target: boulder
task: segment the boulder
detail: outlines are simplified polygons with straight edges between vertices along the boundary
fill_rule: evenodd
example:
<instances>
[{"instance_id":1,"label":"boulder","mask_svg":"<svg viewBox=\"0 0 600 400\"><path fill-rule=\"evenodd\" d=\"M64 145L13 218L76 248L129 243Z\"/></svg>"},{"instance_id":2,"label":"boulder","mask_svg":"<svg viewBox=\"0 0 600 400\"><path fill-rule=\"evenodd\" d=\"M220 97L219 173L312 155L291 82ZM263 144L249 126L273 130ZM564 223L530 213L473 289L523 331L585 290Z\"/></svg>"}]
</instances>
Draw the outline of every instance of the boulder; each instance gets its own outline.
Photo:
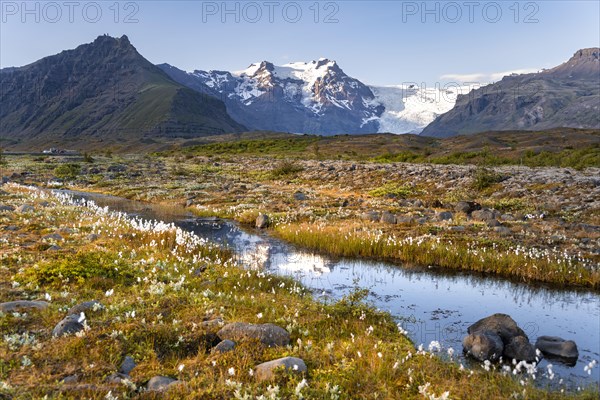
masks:
<instances>
[{"instance_id":1,"label":"boulder","mask_svg":"<svg viewBox=\"0 0 600 400\"><path fill-rule=\"evenodd\" d=\"M26 310L36 309L41 310L46 309L49 305L49 303L42 301L36 301L19 300L15 301L8 302L0 303L0 311L5 313L10 312L18 312Z\"/></svg>"},{"instance_id":2,"label":"boulder","mask_svg":"<svg viewBox=\"0 0 600 400\"><path fill-rule=\"evenodd\" d=\"M529 362L536 361L536 355L535 348L531 344L526 336L514 336L504 347L503 357L511 361L513 359L521 361L522 360Z\"/></svg>"},{"instance_id":3,"label":"boulder","mask_svg":"<svg viewBox=\"0 0 600 400\"><path fill-rule=\"evenodd\" d=\"M256 378L260 381L269 380L273 379L277 370L284 369L288 371L293 371L297 373L303 373L307 371L307 367L305 363L302 359L294 357L286 357L274 360L257 365L255 369L255 374Z\"/></svg>"},{"instance_id":4,"label":"boulder","mask_svg":"<svg viewBox=\"0 0 600 400\"><path fill-rule=\"evenodd\" d=\"M566 359L564 360L571 363L577 360L579 355L577 346L574 341L552 336L540 336L535 343L535 347L541 351L545 356Z\"/></svg>"},{"instance_id":5,"label":"boulder","mask_svg":"<svg viewBox=\"0 0 600 400\"><path fill-rule=\"evenodd\" d=\"M161 376L155 376L148 381L146 388L149 391L162 391L175 384L179 383L179 381L175 379L167 377Z\"/></svg>"},{"instance_id":6,"label":"boulder","mask_svg":"<svg viewBox=\"0 0 600 400\"><path fill-rule=\"evenodd\" d=\"M267 215L263 214L259 214L256 220L255 224L256 228L261 229L267 228L269 226L270 222L269 218Z\"/></svg>"},{"instance_id":7,"label":"boulder","mask_svg":"<svg viewBox=\"0 0 600 400\"><path fill-rule=\"evenodd\" d=\"M476 322L468 328L468 334L487 331L496 333L502 340L505 344L509 342L512 337L519 336L526 336L525 333L510 316L506 314L497 313L480 320Z\"/></svg>"},{"instance_id":8,"label":"boulder","mask_svg":"<svg viewBox=\"0 0 600 400\"><path fill-rule=\"evenodd\" d=\"M225 339L227 340L223 340L216 345L212 350L212 353L223 353L231 351L235 348L235 342Z\"/></svg>"},{"instance_id":9,"label":"boulder","mask_svg":"<svg viewBox=\"0 0 600 400\"><path fill-rule=\"evenodd\" d=\"M484 360L494 361L498 360L502 355L504 350L504 345L500 336L492 332L486 331L469 334L463 340L463 349L464 353L480 361L486 361Z\"/></svg>"},{"instance_id":10,"label":"boulder","mask_svg":"<svg viewBox=\"0 0 600 400\"><path fill-rule=\"evenodd\" d=\"M391 213L386 211L387 212L383 212L381 216L380 222L385 223L392 224L396 224L397 222L396 216L395 215Z\"/></svg>"},{"instance_id":11,"label":"boulder","mask_svg":"<svg viewBox=\"0 0 600 400\"><path fill-rule=\"evenodd\" d=\"M84 326L80 321L80 315L69 315L66 317L57 324L53 330L52 335L55 337L61 337L67 335L74 334L83 330L84 330Z\"/></svg>"},{"instance_id":12,"label":"boulder","mask_svg":"<svg viewBox=\"0 0 600 400\"><path fill-rule=\"evenodd\" d=\"M289 344L290 340L290 335L286 330L276 325L268 323L266 324L252 324L240 322L226 324L222 329L217 332L217 336L222 340L231 340L236 342L246 340L257 340L263 344L270 347L279 346L285 346Z\"/></svg>"}]
</instances>

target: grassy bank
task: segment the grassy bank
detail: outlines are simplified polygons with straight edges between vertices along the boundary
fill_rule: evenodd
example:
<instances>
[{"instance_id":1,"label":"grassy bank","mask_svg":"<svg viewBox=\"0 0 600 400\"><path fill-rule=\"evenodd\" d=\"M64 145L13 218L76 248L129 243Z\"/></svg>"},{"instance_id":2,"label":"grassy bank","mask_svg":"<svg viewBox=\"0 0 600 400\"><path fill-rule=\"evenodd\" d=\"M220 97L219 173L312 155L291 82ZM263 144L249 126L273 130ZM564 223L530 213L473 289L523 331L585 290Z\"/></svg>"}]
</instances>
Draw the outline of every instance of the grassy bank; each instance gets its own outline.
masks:
<instances>
[{"instance_id":1,"label":"grassy bank","mask_svg":"<svg viewBox=\"0 0 600 400\"><path fill-rule=\"evenodd\" d=\"M436 266L447 269L473 271L491 273L528 282L535 281L600 289L600 273L595 265L553 251L529 249L499 244L491 241L464 237L444 238L430 235L408 236L398 236L373 228L365 227L365 222L331 221L326 223L290 223L280 224L275 227L276 235L287 241L314 250L338 256L381 259L424 266Z\"/></svg>"},{"instance_id":2,"label":"grassy bank","mask_svg":"<svg viewBox=\"0 0 600 400\"><path fill-rule=\"evenodd\" d=\"M597 392L585 391L570 395L534 388L531 376L479 369L471 370L433 356L428 350L417 351L388 315L377 311L362 302L364 293L356 292L340 302L325 304L315 301L296 281L234 266L229 253L166 224L135 221L97 208L72 205L68 199L59 199L19 186L4 186L0 201L8 206L32 205L33 211L0 211L1 247L0 302L19 300L43 300L49 303L47 309L0 313L0 398L112 399L117 398L293 399L488 398L568 399L597 399ZM227 322L275 323L290 331L292 345L269 349L256 343L241 343L230 353L212 354L218 322L218 317ZM308 366L307 374L279 373L273 382L258 382L251 372L258 363L285 356L301 357ZM53 339L51 331L72 305L95 299L103 305L86 311L85 330L77 334ZM164 394L144 391L145 382L158 374L183 381ZM128 354L137 364L126 381L114 384L107 381ZM63 378L77 376L74 382L62 383ZM452 351L443 350L445 359L452 357ZM438 352L434 343L430 351Z\"/></svg>"}]
</instances>

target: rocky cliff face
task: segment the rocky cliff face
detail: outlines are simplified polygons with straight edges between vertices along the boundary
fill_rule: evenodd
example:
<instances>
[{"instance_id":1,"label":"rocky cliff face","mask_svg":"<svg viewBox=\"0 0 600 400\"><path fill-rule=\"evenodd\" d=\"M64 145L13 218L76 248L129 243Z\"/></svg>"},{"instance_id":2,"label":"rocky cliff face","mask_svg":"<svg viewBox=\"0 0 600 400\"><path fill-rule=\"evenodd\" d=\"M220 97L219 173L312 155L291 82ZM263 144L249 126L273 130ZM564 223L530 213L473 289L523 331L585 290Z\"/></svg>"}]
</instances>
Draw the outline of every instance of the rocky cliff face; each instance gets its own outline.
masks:
<instances>
[{"instance_id":1,"label":"rocky cliff face","mask_svg":"<svg viewBox=\"0 0 600 400\"><path fill-rule=\"evenodd\" d=\"M537 73L503 77L502 81L474 90L467 95L459 96L455 105L451 110L437 118L423 130L422 135L441 137L447 137L462 134L470 134L484 131L513 130L539 130L560 127L585 128L600 128L600 48L590 48L577 51L570 60L554 68Z\"/></svg>"}]
</instances>

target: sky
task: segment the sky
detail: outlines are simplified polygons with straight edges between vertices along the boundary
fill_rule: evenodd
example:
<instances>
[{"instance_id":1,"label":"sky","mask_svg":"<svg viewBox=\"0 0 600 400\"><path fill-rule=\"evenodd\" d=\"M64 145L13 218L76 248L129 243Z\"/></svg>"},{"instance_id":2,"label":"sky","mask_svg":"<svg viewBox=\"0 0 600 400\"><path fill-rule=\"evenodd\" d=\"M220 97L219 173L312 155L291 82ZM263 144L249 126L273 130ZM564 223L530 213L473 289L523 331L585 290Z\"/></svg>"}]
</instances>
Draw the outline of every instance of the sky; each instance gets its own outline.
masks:
<instances>
[{"instance_id":1,"label":"sky","mask_svg":"<svg viewBox=\"0 0 600 400\"><path fill-rule=\"evenodd\" d=\"M10 1L0 0L0 67L21 66L91 41L100 35L127 36L140 53L153 63L167 63L188 71L196 69L240 70L257 61L268 60L277 65L298 61L310 61L323 57L335 60L346 73L368 84L389 85L412 83L429 86L451 82L493 82L512 72L525 73L555 66L569 59L577 49L600 46L600 1L340 1L69 1Z\"/></svg>"}]
</instances>

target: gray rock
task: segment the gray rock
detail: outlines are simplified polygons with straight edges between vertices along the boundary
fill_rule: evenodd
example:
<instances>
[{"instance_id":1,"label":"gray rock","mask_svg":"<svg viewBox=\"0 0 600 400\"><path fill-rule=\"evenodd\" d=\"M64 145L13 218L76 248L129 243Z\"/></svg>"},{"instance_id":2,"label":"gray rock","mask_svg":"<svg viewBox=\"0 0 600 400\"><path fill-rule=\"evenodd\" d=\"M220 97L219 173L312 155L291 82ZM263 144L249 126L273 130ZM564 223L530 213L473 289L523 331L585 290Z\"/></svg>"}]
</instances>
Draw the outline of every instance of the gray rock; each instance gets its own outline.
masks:
<instances>
[{"instance_id":1,"label":"gray rock","mask_svg":"<svg viewBox=\"0 0 600 400\"><path fill-rule=\"evenodd\" d=\"M146 388L149 391L160 391L165 390L172 385L179 383L179 381L175 379L167 377L161 376L155 376L148 381Z\"/></svg>"},{"instance_id":2,"label":"gray rock","mask_svg":"<svg viewBox=\"0 0 600 400\"><path fill-rule=\"evenodd\" d=\"M444 211L437 214L437 218L439 221L443 221L452 220L453 216L451 212L447 211Z\"/></svg>"},{"instance_id":3,"label":"gray rock","mask_svg":"<svg viewBox=\"0 0 600 400\"><path fill-rule=\"evenodd\" d=\"M535 346L538 349L546 356L566 359L568 361L577 361L579 354L577 346L575 342L571 340L566 340L559 337L547 336L540 336L537 340Z\"/></svg>"},{"instance_id":4,"label":"gray rock","mask_svg":"<svg viewBox=\"0 0 600 400\"><path fill-rule=\"evenodd\" d=\"M185 205L185 207L190 207L195 204L194 199L187 199Z\"/></svg>"},{"instance_id":5,"label":"gray rock","mask_svg":"<svg viewBox=\"0 0 600 400\"><path fill-rule=\"evenodd\" d=\"M235 342L226 339L218 343L212 350L213 353L223 353L231 351L235 348Z\"/></svg>"},{"instance_id":6,"label":"gray rock","mask_svg":"<svg viewBox=\"0 0 600 400\"><path fill-rule=\"evenodd\" d=\"M504 236L509 235L513 232L507 227L503 226L497 226L493 228L494 231L499 234Z\"/></svg>"},{"instance_id":7,"label":"gray rock","mask_svg":"<svg viewBox=\"0 0 600 400\"><path fill-rule=\"evenodd\" d=\"M304 201L308 199L308 197L303 193L299 191L295 193L294 194L293 196L295 200L300 201Z\"/></svg>"},{"instance_id":8,"label":"gray rock","mask_svg":"<svg viewBox=\"0 0 600 400\"><path fill-rule=\"evenodd\" d=\"M25 310L37 309L40 310L46 309L49 305L49 303L42 301L36 301L19 300L15 301L8 302L0 303L0 311L5 313L10 312L19 312Z\"/></svg>"},{"instance_id":9,"label":"gray rock","mask_svg":"<svg viewBox=\"0 0 600 400\"><path fill-rule=\"evenodd\" d=\"M5 211L11 212L15 210L15 208L9 205L0 205L0 212Z\"/></svg>"},{"instance_id":10,"label":"gray rock","mask_svg":"<svg viewBox=\"0 0 600 400\"><path fill-rule=\"evenodd\" d=\"M511 214L502 214L500 217L501 220L504 221L510 222L512 221L516 221L517 219L516 217Z\"/></svg>"},{"instance_id":11,"label":"gray rock","mask_svg":"<svg viewBox=\"0 0 600 400\"><path fill-rule=\"evenodd\" d=\"M484 360L494 361L498 360L502 355L504 350L504 345L500 336L492 332L489 331L485 332L478 332L470 334L463 339L463 351L468 355L480 361L486 361Z\"/></svg>"},{"instance_id":12,"label":"gray rock","mask_svg":"<svg viewBox=\"0 0 600 400\"><path fill-rule=\"evenodd\" d=\"M129 355L124 358L124 360L119 369L119 373L127 375L131 374L130 373L136 366L135 360L130 356Z\"/></svg>"},{"instance_id":13,"label":"gray rock","mask_svg":"<svg viewBox=\"0 0 600 400\"><path fill-rule=\"evenodd\" d=\"M17 212L21 213L25 213L34 211L34 207L30 205L24 204L25 205L18 206L16 209Z\"/></svg>"},{"instance_id":14,"label":"gray rock","mask_svg":"<svg viewBox=\"0 0 600 400\"><path fill-rule=\"evenodd\" d=\"M99 237L99 235L94 233L91 233L86 236L86 239L90 241L94 241L98 239Z\"/></svg>"},{"instance_id":15,"label":"gray rock","mask_svg":"<svg viewBox=\"0 0 600 400\"><path fill-rule=\"evenodd\" d=\"M449 229L451 231L459 232L463 232L467 230L466 229L464 226L458 225L456 226L450 226Z\"/></svg>"},{"instance_id":16,"label":"gray rock","mask_svg":"<svg viewBox=\"0 0 600 400\"><path fill-rule=\"evenodd\" d=\"M87 313L87 312L96 310L99 311L104 309L104 306L99 302L95 300L91 300L93 301L87 301L76 305L70 308L66 314L71 315L75 314L79 316L81 312Z\"/></svg>"},{"instance_id":17,"label":"gray rock","mask_svg":"<svg viewBox=\"0 0 600 400\"><path fill-rule=\"evenodd\" d=\"M506 314L497 313L480 320L475 323L468 328L468 334L479 332L489 331L495 333L500 336L500 337L505 344L509 342L512 337L519 336L526 336L525 333L510 316Z\"/></svg>"},{"instance_id":18,"label":"gray rock","mask_svg":"<svg viewBox=\"0 0 600 400\"><path fill-rule=\"evenodd\" d=\"M501 226L501 224L498 220L494 219L488 219L490 220L486 220L485 222L488 227L496 227Z\"/></svg>"},{"instance_id":19,"label":"gray rock","mask_svg":"<svg viewBox=\"0 0 600 400\"><path fill-rule=\"evenodd\" d=\"M294 357L285 357L257 365L255 369L255 375L258 381L270 380L274 378L277 370L284 369L288 371L292 371L298 373L304 373L307 371L307 367L305 363L302 359Z\"/></svg>"},{"instance_id":20,"label":"gray rock","mask_svg":"<svg viewBox=\"0 0 600 400\"><path fill-rule=\"evenodd\" d=\"M80 315L69 315L66 317L57 324L53 330L52 335L55 337L61 337L67 335L74 334L83 330L84 330L84 325L79 321Z\"/></svg>"},{"instance_id":21,"label":"gray rock","mask_svg":"<svg viewBox=\"0 0 600 400\"><path fill-rule=\"evenodd\" d=\"M256 220L255 226L259 229L263 229L268 227L270 223L269 217L267 215L263 214L259 214Z\"/></svg>"},{"instance_id":22,"label":"gray rock","mask_svg":"<svg viewBox=\"0 0 600 400\"><path fill-rule=\"evenodd\" d=\"M65 384L70 384L75 383L77 382L79 378L77 374L73 374L75 375L70 375L65 377L60 381Z\"/></svg>"},{"instance_id":23,"label":"gray rock","mask_svg":"<svg viewBox=\"0 0 600 400\"><path fill-rule=\"evenodd\" d=\"M503 355L508 361L514 359L519 361L523 360L529 362L536 361L536 355L535 348L531 344L526 336L515 336L505 345Z\"/></svg>"},{"instance_id":24,"label":"gray rock","mask_svg":"<svg viewBox=\"0 0 600 400\"><path fill-rule=\"evenodd\" d=\"M63 238L60 234L56 233L52 233L52 234L45 235L41 238L44 240L52 240L59 241L63 240Z\"/></svg>"},{"instance_id":25,"label":"gray rock","mask_svg":"<svg viewBox=\"0 0 600 400\"><path fill-rule=\"evenodd\" d=\"M486 209L482 210L476 210L471 213L471 217L475 220L480 221L486 221L491 220L496 218L496 213L490 210Z\"/></svg>"},{"instance_id":26,"label":"gray rock","mask_svg":"<svg viewBox=\"0 0 600 400\"><path fill-rule=\"evenodd\" d=\"M228 339L236 342L246 340L257 340L269 347L280 346L285 346L289 344L290 340L290 335L285 329L273 324L252 324L240 322L226 324L222 329L217 332L218 337L222 340Z\"/></svg>"},{"instance_id":27,"label":"gray rock","mask_svg":"<svg viewBox=\"0 0 600 400\"><path fill-rule=\"evenodd\" d=\"M369 211L364 213L363 213L360 218L364 220L375 222L379 221L381 219L380 214L374 211Z\"/></svg>"},{"instance_id":28,"label":"gray rock","mask_svg":"<svg viewBox=\"0 0 600 400\"><path fill-rule=\"evenodd\" d=\"M454 208L455 212L461 212L466 214L470 214L474 211L481 209L481 207L478 203L471 201L461 201L456 204Z\"/></svg>"},{"instance_id":29,"label":"gray rock","mask_svg":"<svg viewBox=\"0 0 600 400\"><path fill-rule=\"evenodd\" d=\"M47 251L58 251L62 249L60 246L56 245L52 245L45 250Z\"/></svg>"},{"instance_id":30,"label":"gray rock","mask_svg":"<svg viewBox=\"0 0 600 400\"><path fill-rule=\"evenodd\" d=\"M410 224L414 223L414 217L410 215L397 215L396 218L396 223L399 224Z\"/></svg>"},{"instance_id":31,"label":"gray rock","mask_svg":"<svg viewBox=\"0 0 600 400\"><path fill-rule=\"evenodd\" d=\"M381 216L380 222L385 223L392 224L396 224L397 222L396 217L395 215L391 213L386 211L387 212L383 212Z\"/></svg>"}]
</instances>

